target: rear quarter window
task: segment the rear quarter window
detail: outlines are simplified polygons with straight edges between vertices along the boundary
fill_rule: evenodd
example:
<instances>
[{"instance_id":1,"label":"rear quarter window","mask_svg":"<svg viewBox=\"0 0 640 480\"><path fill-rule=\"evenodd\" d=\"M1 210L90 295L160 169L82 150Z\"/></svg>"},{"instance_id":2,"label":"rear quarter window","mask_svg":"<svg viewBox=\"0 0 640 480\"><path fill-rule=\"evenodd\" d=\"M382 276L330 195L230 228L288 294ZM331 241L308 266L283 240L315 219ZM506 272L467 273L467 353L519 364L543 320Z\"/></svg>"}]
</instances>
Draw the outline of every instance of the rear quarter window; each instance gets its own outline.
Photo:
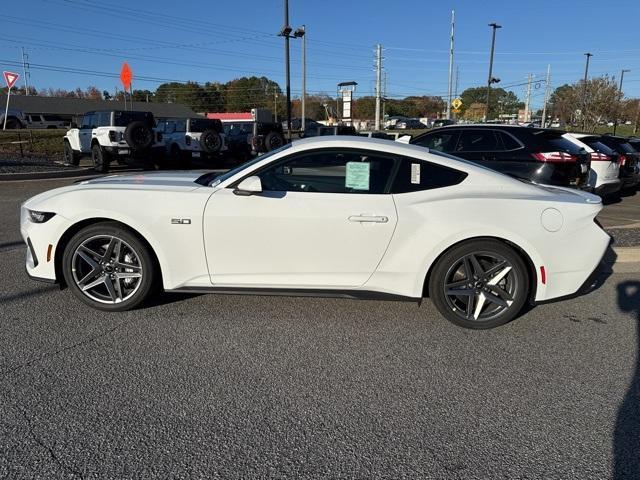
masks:
<instances>
[{"instance_id":1,"label":"rear quarter window","mask_svg":"<svg viewBox=\"0 0 640 480\"><path fill-rule=\"evenodd\" d=\"M460 183L467 177L467 173L458 170L433 163L410 158L402 158L391 189L391 193L397 194L428 190L446 187L456 185Z\"/></svg>"}]
</instances>

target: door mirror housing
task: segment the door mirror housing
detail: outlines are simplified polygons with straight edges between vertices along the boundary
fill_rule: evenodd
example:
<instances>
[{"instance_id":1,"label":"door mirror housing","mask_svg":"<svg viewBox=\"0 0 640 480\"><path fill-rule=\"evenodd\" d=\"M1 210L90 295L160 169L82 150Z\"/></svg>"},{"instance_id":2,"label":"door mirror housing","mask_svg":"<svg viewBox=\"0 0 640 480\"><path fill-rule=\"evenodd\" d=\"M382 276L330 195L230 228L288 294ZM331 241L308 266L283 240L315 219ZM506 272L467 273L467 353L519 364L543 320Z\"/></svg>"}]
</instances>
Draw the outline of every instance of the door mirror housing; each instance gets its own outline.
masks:
<instances>
[{"instance_id":1,"label":"door mirror housing","mask_svg":"<svg viewBox=\"0 0 640 480\"><path fill-rule=\"evenodd\" d=\"M251 176L246 178L239 183L234 191L235 195L248 196L262 192L262 186L260 177L256 176Z\"/></svg>"}]
</instances>

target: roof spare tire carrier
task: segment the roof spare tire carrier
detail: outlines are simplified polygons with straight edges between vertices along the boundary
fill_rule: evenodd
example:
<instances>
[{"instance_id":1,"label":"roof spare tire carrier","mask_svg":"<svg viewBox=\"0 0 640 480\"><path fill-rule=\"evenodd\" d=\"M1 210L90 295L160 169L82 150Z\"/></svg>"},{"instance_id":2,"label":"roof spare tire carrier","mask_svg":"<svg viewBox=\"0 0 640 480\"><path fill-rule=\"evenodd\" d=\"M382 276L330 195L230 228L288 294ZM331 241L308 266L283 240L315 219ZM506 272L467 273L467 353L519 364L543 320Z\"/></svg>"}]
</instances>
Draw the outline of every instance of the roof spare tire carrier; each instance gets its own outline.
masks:
<instances>
[{"instance_id":1,"label":"roof spare tire carrier","mask_svg":"<svg viewBox=\"0 0 640 480\"><path fill-rule=\"evenodd\" d=\"M202 132L200 139L200 143L202 150L208 153L213 153L217 152L221 149L222 143L221 137L215 130L211 129L207 129Z\"/></svg>"},{"instance_id":2,"label":"roof spare tire carrier","mask_svg":"<svg viewBox=\"0 0 640 480\"><path fill-rule=\"evenodd\" d=\"M127 126L124 133L125 142L134 150L145 150L152 146L154 134L152 130L144 121L134 121Z\"/></svg>"}]
</instances>

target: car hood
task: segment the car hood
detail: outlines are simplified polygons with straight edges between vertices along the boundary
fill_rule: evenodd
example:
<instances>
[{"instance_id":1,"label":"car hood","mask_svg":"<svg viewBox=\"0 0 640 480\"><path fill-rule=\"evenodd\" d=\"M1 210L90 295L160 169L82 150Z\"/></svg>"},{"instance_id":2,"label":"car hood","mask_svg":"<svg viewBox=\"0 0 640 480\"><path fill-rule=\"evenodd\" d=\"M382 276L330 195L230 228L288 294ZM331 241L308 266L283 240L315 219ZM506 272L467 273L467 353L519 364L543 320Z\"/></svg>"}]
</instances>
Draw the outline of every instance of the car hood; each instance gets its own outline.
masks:
<instances>
[{"instance_id":1,"label":"car hood","mask_svg":"<svg viewBox=\"0 0 640 480\"><path fill-rule=\"evenodd\" d=\"M109 185L118 186L134 185L143 186L186 187L197 188L199 185L194 181L209 171L203 170L196 171L190 170L188 171L166 171L132 174L122 174L102 176L86 180L76 182L76 185L88 185L105 186Z\"/></svg>"},{"instance_id":2,"label":"car hood","mask_svg":"<svg viewBox=\"0 0 640 480\"><path fill-rule=\"evenodd\" d=\"M120 175L109 175L78 181L74 185L58 188L44 192L27 200L23 205L28 208L36 208L51 199L63 194L75 191L97 189L130 190L147 190L165 192L189 191L204 187L194 182L201 176L209 171L204 170L200 171L167 171Z\"/></svg>"}]
</instances>

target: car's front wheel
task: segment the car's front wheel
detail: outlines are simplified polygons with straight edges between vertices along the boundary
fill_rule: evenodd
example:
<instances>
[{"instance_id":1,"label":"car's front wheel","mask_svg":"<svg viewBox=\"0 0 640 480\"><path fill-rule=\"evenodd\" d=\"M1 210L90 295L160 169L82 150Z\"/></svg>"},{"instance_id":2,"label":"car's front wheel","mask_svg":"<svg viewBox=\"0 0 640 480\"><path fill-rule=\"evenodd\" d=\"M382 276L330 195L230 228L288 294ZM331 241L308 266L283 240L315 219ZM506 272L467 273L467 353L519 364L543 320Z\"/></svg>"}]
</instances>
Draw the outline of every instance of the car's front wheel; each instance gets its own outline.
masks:
<instances>
[{"instance_id":1,"label":"car's front wheel","mask_svg":"<svg viewBox=\"0 0 640 480\"><path fill-rule=\"evenodd\" d=\"M97 172L104 173L108 173L109 169L110 158L108 154L100 145L96 143L92 147L91 151L94 168Z\"/></svg>"},{"instance_id":2,"label":"car's front wheel","mask_svg":"<svg viewBox=\"0 0 640 480\"><path fill-rule=\"evenodd\" d=\"M484 329L500 326L510 321L520 313L529 295L529 279L526 265L514 249L501 242L493 240L478 240L463 243L446 252L437 262L433 269L429 284L429 294L438 310L450 321L465 328Z\"/></svg>"},{"instance_id":3,"label":"car's front wheel","mask_svg":"<svg viewBox=\"0 0 640 480\"><path fill-rule=\"evenodd\" d=\"M147 246L133 233L114 222L104 222L86 227L74 235L65 248L62 260L62 270L66 283L75 295L86 304L98 309L110 311L122 311L134 308L146 299L152 291L155 280L156 270L152 255Z\"/></svg>"}]
</instances>

